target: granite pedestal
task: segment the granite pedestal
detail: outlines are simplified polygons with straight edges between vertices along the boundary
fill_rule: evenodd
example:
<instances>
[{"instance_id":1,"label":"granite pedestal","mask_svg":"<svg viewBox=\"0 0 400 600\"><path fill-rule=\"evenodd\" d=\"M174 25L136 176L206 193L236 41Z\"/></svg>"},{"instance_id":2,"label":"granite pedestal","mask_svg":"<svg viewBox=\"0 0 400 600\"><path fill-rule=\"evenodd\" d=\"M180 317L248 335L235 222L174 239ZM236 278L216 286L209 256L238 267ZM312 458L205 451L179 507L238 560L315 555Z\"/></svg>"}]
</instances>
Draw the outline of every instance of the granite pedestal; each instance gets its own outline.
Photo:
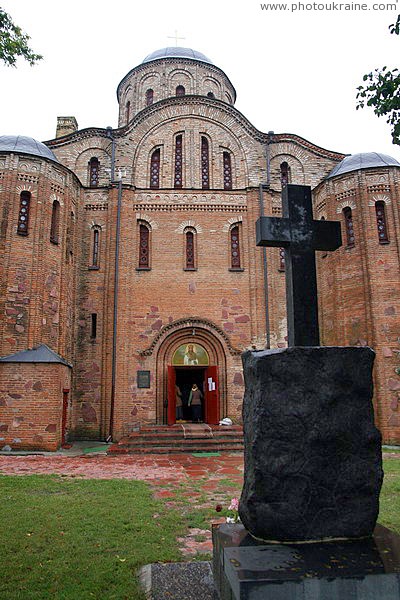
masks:
<instances>
[{"instance_id":1,"label":"granite pedestal","mask_svg":"<svg viewBox=\"0 0 400 600\"><path fill-rule=\"evenodd\" d=\"M213 562L214 582L221 600L398 600L400 596L400 536L379 525L376 526L373 536L359 540L346 540L327 542L288 544L268 544L255 540L246 530L242 524L213 525Z\"/></svg>"}]
</instances>

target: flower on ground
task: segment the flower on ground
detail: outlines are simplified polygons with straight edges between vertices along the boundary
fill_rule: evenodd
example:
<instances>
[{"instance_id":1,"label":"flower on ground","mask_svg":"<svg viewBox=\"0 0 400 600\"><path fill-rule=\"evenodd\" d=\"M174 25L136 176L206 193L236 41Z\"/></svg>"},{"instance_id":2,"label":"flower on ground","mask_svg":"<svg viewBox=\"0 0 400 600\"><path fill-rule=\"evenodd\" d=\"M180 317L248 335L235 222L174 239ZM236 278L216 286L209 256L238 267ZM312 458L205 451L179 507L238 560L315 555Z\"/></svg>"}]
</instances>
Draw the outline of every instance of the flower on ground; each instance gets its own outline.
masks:
<instances>
[{"instance_id":1,"label":"flower on ground","mask_svg":"<svg viewBox=\"0 0 400 600\"><path fill-rule=\"evenodd\" d=\"M230 506L229 505L229 510L239 511L239 502L238 498L232 498Z\"/></svg>"},{"instance_id":2,"label":"flower on ground","mask_svg":"<svg viewBox=\"0 0 400 600\"><path fill-rule=\"evenodd\" d=\"M226 518L226 523L237 523L240 519L238 511L239 511L239 502L238 498L232 498L228 509L224 510L222 505L217 504L215 508L216 512L222 512Z\"/></svg>"}]
</instances>

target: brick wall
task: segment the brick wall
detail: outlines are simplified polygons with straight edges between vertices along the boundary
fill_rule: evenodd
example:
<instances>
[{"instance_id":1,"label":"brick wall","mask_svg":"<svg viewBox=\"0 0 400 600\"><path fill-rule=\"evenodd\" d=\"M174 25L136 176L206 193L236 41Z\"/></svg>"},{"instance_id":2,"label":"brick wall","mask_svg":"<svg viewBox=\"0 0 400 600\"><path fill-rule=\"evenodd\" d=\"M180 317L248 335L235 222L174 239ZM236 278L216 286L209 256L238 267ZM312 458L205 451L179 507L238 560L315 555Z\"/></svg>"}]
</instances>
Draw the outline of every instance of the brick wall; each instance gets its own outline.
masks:
<instances>
[{"instance_id":1,"label":"brick wall","mask_svg":"<svg viewBox=\"0 0 400 600\"><path fill-rule=\"evenodd\" d=\"M33 363L0 363L0 449L7 445L14 449L26 450L35 449L53 451L60 447L61 441L62 409L63 405L63 391L71 388L71 369L63 365ZM71 414L70 408L67 415L66 429L69 429Z\"/></svg>"}]
</instances>

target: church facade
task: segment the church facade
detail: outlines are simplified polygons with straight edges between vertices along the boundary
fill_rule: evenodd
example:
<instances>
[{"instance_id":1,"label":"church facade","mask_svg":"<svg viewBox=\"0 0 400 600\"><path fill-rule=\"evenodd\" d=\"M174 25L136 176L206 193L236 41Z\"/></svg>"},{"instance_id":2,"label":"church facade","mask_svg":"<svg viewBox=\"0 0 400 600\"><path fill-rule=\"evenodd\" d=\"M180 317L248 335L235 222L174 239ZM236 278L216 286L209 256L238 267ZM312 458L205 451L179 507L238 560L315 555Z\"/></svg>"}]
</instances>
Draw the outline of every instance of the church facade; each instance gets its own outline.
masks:
<instances>
[{"instance_id":1,"label":"church facade","mask_svg":"<svg viewBox=\"0 0 400 600\"><path fill-rule=\"evenodd\" d=\"M375 152L350 156L323 149L296 135L259 132L235 107L236 91L226 74L201 53L187 48L165 48L149 55L123 78L117 89L119 127L79 129L74 117L58 117L56 138L43 143L21 136L0 136L0 447L54 449L72 439L120 439L144 424L175 424L178 386L183 402L183 419L190 419L189 390L195 382L202 393L201 419L212 425L227 417L240 423L244 386L240 353L247 348L283 347L287 344L284 249L260 249L255 245L255 223L260 215L281 216L281 188L288 183L312 186L315 218L341 221L343 245L337 252L319 253L317 262L322 345L369 345L376 351L374 401L377 421L386 442L400 443L400 378L396 372L399 362L400 285L400 164L393 158Z\"/></svg>"}]
</instances>

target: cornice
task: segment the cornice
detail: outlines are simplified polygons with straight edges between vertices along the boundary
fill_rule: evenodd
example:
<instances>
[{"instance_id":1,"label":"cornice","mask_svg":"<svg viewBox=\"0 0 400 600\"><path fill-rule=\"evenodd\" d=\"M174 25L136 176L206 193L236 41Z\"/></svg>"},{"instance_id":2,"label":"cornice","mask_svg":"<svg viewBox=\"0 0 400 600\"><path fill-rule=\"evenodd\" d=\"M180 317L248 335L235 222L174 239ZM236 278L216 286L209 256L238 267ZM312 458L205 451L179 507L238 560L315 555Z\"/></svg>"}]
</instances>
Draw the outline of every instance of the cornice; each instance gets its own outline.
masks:
<instances>
[{"instance_id":1,"label":"cornice","mask_svg":"<svg viewBox=\"0 0 400 600\"><path fill-rule=\"evenodd\" d=\"M113 130L102 128L88 128L69 134L65 136L44 142L49 148L61 147L70 143L94 137L101 137L109 140L121 138L132 131L155 114L169 107L194 106L205 106L217 108L221 112L232 118L256 141L262 144L271 145L284 142L289 142L309 151L317 156L337 161L342 160L347 154L331 151L320 147L297 135L289 133L274 134L261 132L239 111L234 107L220 100L198 95L186 95L181 97L172 97L160 100L145 108L134 116L128 125ZM192 112L188 111L188 116L194 116ZM204 118L208 118L203 115L198 115Z\"/></svg>"}]
</instances>

